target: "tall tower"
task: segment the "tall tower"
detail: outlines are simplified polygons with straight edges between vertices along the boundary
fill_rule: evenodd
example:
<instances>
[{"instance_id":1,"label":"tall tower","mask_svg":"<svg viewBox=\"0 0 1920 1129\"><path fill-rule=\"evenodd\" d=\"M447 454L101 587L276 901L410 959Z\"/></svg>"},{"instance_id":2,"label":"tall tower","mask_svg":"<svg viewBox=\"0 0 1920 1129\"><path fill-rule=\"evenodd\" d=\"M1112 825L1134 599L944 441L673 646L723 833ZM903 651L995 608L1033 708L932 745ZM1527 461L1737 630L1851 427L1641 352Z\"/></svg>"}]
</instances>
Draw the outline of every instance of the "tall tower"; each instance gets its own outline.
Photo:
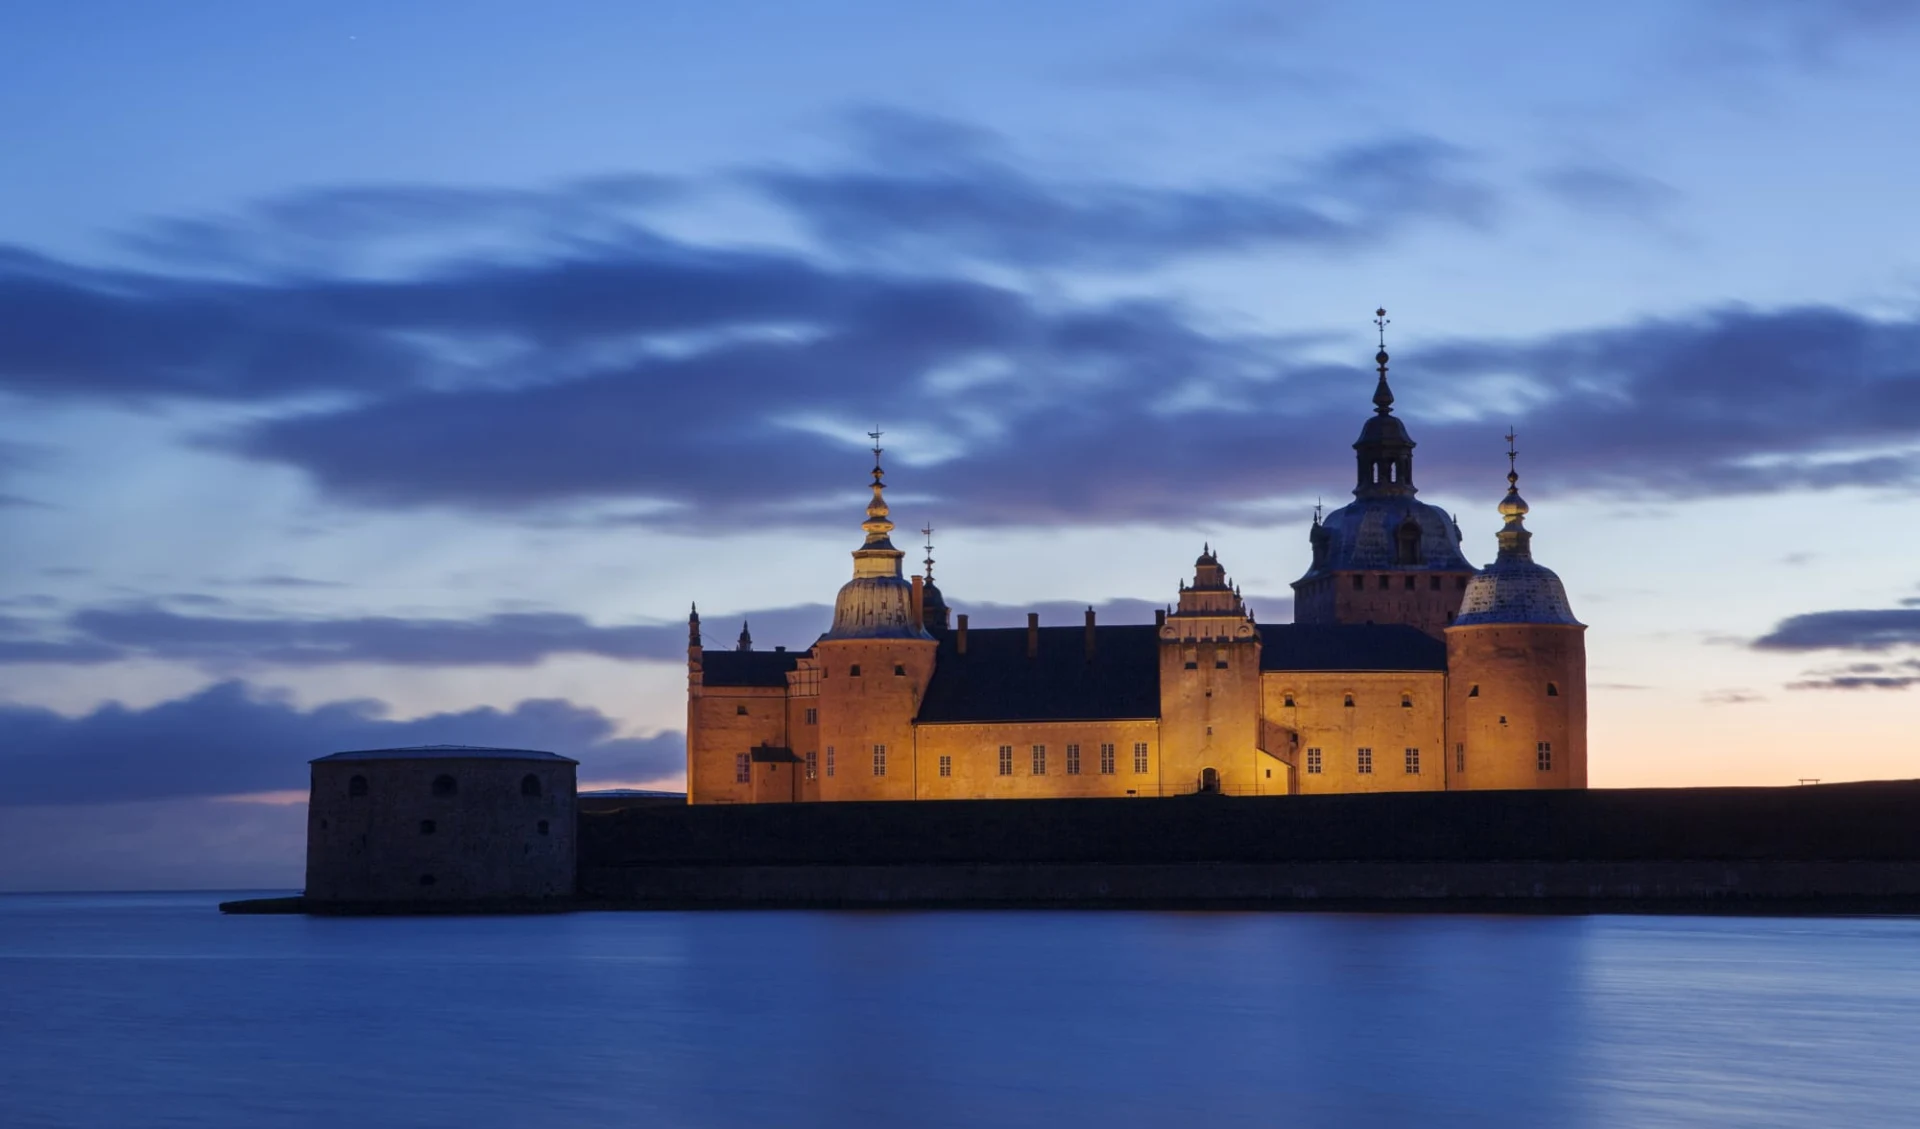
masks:
<instances>
[{"instance_id":1,"label":"tall tower","mask_svg":"<svg viewBox=\"0 0 1920 1129\"><path fill-rule=\"evenodd\" d=\"M874 432L872 496L866 510L864 545L853 552L854 576L837 595L832 629L816 643L814 652L820 671L819 693L821 761L818 797L823 800L913 799L916 763L913 724L932 672L937 644L918 621L913 586L902 575L903 552L892 545L889 535L894 528L885 499L879 431Z\"/></svg>"},{"instance_id":2,"label":"tall tower","mask_svg":"<svg viewBox=\"0 0 1920 1129\"><path fill-rule=\"evenodd\" d=\"M1259 791L1260 639L1253 620L1209 545L1196 561L1194 583L1180 585L1178 608L1166 617L1159 637L1160 733L1160 784L1163 794L1174 795L1203 791L1253 795Z\"/></svg>"},{"instance_id":3,"label":"tall tower","mask_svg":"<svg viewBox=\"0 0 1920 1129\"><path fill-rule=\"evenodd\" d=\"M1581 788L1587 787L1587 698L1584 626L1573 617L1561 579L1552 571L1533 561L1524 520L1530 509L1517 490L1517 452L1509 432L1509 489L1498 509L1503 518L1497 559L1471 580L1455 622L1445 632L1448 654L1448 788L1459 789Z\"/></svg>"},{"instance_id":4,"label":"tall tower","mask_svg":"<svg viewBox=\"0 0 1920 1129\"><path fill-rule=\"evenodd\" d=\"M1438 637L1456 612L1473 569L1460 552L1460 530L1444 509L1417 501L1413 470L1414 441L1393 411L1394 397L1387 378L1389 356L1384 346L1385 309L1379 309L1374 320L1380 334L1374 409L1353 446L1358 464L1354 502L1316 519L1309 532L1313 555L1311 568L1295 583L1295 622L1306 624L1361 623L1409 624Z\"/></svg>"}]
</instances>

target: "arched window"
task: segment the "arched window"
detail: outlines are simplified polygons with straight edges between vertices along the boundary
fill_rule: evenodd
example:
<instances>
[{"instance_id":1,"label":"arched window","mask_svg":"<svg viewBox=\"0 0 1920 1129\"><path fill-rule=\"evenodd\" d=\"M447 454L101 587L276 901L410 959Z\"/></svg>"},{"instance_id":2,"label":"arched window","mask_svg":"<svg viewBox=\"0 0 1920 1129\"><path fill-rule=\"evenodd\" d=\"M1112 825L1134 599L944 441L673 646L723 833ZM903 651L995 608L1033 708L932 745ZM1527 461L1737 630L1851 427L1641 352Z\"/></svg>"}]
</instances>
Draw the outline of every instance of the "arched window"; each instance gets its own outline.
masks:
<instances>
[{"instance_id":1,"label":"arched window","mask_svg":"<svg viewBox=\"0 0 1920 1129\"><path fill-rule=\"evenodd\" d=\"M533 774L526 774L520 782L520 793L526 797L538 797L542 795L542 787L539 778Z\"/></svg>"},{"instance_id":2,"label":"arched window","mask_svg":"<svg viewBox=\"0 0 1920 1129\"><path fill-rule=\"evenodd\" d=\"M1559 692L1555 683L1549 682L1547 685L1546 694L1551 697L1555 696L1559 696Z\"/></svg>"},{"instance_id":3,"label":"arched window","mask_svg":"<svg viewBox=\"0 0 1920 1129\"><path fill-rule=\"evenodd\" d=\"M1468 695L1469 698L1476 698L1480 696L1480 690L1479 685L1475 684L1470 687Z\"/></svg>"},{"instance_id":4,"label":"arched window","mask_svg":"<svg viewBox=\"0 0 1920 1129\"><path fill-rule=\"evenodd\" d=\"M431 790L434 796L452 796L457 794L457 781L453 776L446 774L441 774L434 779Z\"/></svg>"},{"instance_id":5,"label":"arched window","mask_svg":"<svg viewBox=\"0 0 1920 1129\"><path fill-rule=\"evenodd\" d=\"M356 774L351 777L348 784L348 797L364 797L368 795L369 789L367 778L363 775Z\"/></svg>"},{"instance_id":6,"label":"arched window","mask_svg":"<svg viewBox=\"0 0 1920 1129\"><path fill-rule=\"evenodd\" d=\"M1410 695L1403 693L1401 704L1402 708L1411 709L1413 704Z\"/></svg>"},{"instance_id":7,"label":"arched window","mask_svg":"<svg viewBox=\"0 0 1920 1129\"><path fill-rule=\"evenodd\" d=\"M1354 708L1355 704L1353 694L1346 694L1344 697L1344 708Z\"/></svg>"}]
</instances>

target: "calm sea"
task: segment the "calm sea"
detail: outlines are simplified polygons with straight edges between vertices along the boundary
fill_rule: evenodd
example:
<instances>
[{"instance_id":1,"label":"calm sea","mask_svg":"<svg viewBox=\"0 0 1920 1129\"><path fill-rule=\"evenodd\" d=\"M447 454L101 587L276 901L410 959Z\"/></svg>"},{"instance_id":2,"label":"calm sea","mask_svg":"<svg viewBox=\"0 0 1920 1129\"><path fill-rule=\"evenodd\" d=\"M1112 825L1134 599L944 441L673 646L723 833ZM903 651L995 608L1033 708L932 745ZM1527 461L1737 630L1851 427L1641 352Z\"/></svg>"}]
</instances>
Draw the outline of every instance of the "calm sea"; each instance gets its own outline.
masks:
<instances>
[{"instance_id":1,"label":"calm sea","mask_svg":"<svg viewBox=\"0 0 1920 1129\"><path fill-rule=\"evenodd\" d=\"M0 1127L346 1127L1011 1126L1920 1126L1920 920L1842 920L1109 913L677 913L462 919L221 918L212 895L0 895Z\"/></svg>"}]
</instances>

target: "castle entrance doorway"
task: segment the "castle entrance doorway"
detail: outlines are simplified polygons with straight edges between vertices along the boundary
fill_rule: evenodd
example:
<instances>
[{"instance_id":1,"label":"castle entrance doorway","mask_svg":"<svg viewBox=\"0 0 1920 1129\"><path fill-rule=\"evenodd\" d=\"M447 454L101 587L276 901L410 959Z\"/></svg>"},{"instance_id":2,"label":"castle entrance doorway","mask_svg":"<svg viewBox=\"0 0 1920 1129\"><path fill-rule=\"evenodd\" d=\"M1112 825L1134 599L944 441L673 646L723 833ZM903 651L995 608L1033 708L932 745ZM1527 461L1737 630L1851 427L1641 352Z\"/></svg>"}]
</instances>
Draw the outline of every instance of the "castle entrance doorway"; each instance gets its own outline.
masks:
<instances>
[{"instance_id":1,"label":"castle entrance doorway","mask_svg":"<svg viewBox=\"0 0 1920 1129\"><path fill-rule=\"evenodd\" d=\"M1215 768L1209 767L1203 769L1201 776L1200 791L1208 793L1217 793L1220 789L1219 776Z\"/></svg>"}]
</instances>

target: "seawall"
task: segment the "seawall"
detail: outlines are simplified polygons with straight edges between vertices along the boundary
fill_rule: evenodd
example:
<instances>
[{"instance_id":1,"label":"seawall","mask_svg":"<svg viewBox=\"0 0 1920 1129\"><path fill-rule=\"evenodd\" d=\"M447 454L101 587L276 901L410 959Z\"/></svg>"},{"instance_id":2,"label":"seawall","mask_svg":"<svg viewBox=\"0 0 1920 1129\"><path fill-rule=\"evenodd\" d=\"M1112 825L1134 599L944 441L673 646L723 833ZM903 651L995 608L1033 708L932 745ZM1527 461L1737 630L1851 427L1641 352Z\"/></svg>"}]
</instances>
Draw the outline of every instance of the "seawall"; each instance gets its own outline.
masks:
<instances>
[{"instance_id":1,"label":"seawall","mask_svg":"<svg viewBox=\"0 0 1920 1129\"><path fill-rule=\"evenodd\" d=\"M1920 780L1785 788L1666 789L1142 800L984 801L743 806L582 805L579 904L605 908L818 906L1277 908L1546 912L1920 912Z\"/></svg>"}]
</instances>

